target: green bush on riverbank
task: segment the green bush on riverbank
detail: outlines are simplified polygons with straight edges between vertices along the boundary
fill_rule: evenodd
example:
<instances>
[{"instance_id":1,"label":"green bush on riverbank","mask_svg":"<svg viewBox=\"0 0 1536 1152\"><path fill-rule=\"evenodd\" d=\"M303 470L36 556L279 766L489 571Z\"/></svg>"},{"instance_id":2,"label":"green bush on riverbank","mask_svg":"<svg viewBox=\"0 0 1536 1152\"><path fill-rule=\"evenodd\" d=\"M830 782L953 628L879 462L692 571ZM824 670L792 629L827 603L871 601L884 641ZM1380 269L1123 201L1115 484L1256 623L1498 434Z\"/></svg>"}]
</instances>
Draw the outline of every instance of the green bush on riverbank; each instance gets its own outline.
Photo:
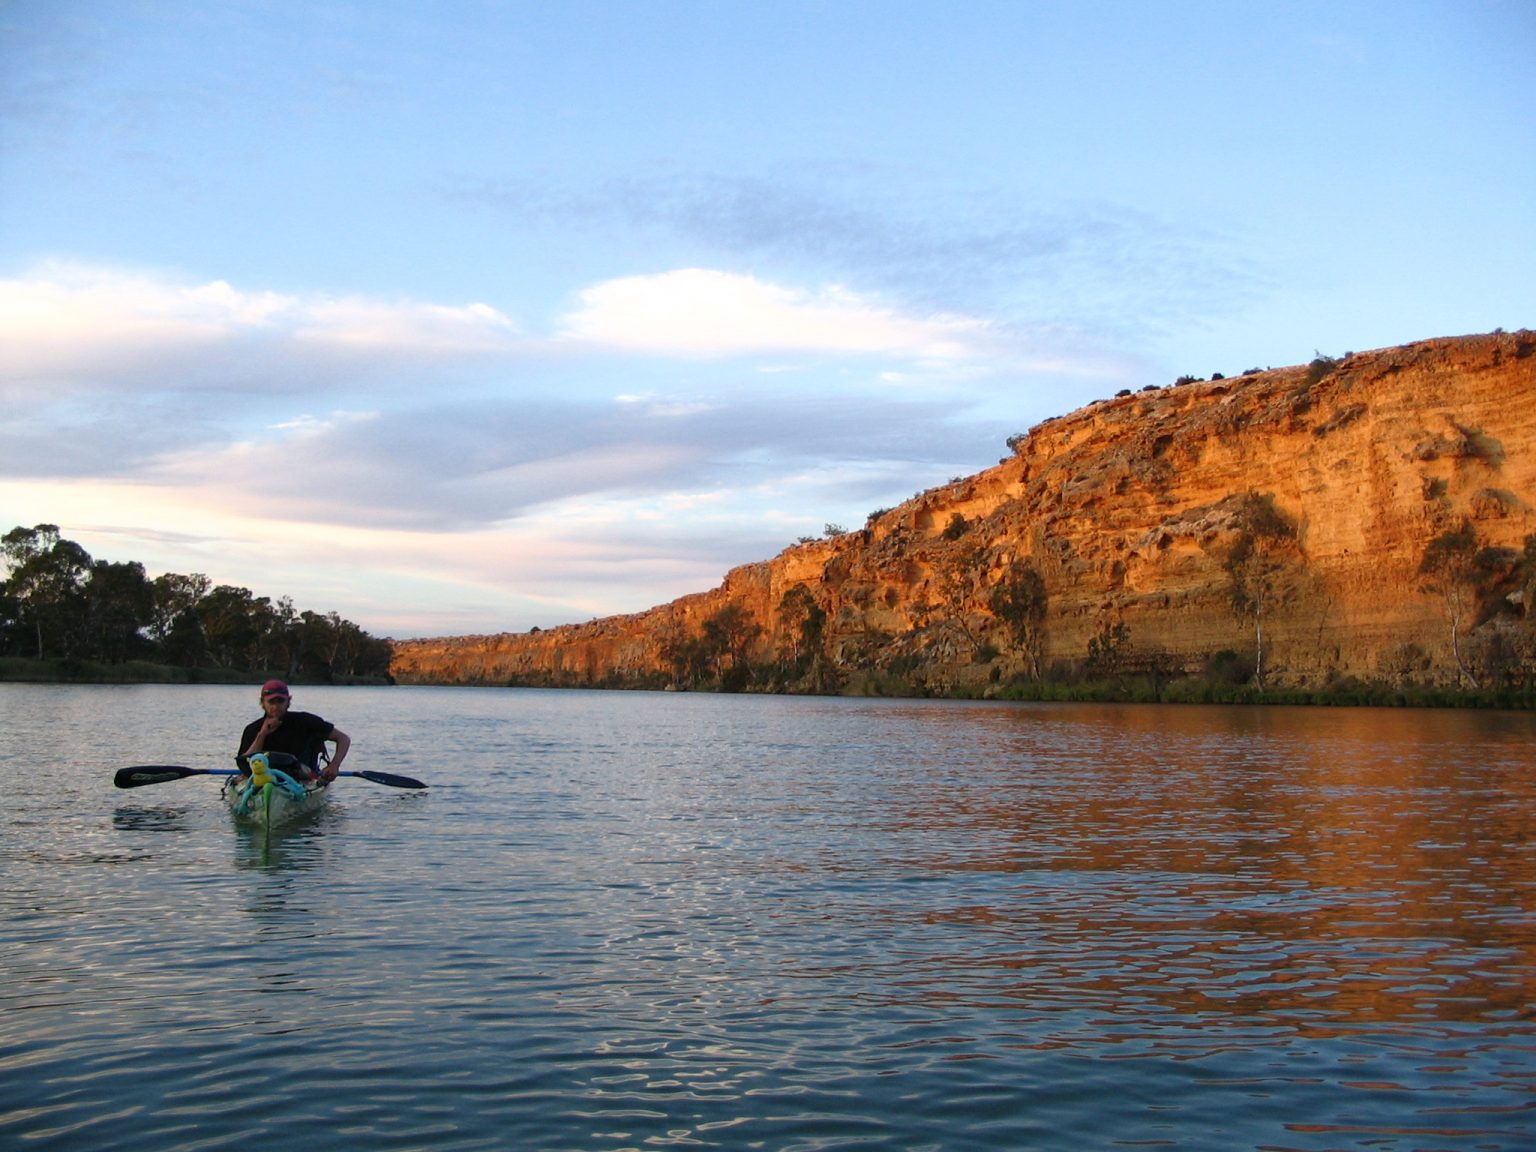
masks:
<instances>
[{"instance_id":1,"label":"green bush on riverbank","mask_svg":"<svg viewBox=\"0 0 1536 1152\"><path fill-rule=\"evenodd\" d=\"M941 687L917 677L882 672L856 674L843 683L815 692L806 682L792 683L763 677L743 683L710 680L683 686L660 676L609 677L598 680L571 674L560 676L522 676L501 681L461 680L440 683L460 686L598 690L729 692L769 694L902 698L982 699L1021 702L1282 705L1336 707L1389 707L1536 710L1536 688L1464 689L1424 686L1405 686L1343 678L1317 688L1259 688L1251 683L1235 684L1227 678L1126 676L1112 679L1020 680Z\"/></svg>"},{"instance_id":2,"label":"green bush on riverbank","mask_svg":"<svg viewBox=\"0 0 1536 1152\"><path fill-rule=\"evenodd\" d=\"M1515 689L1461 690L1445 688L1403 687L1350 680L1315 689L1259 689L1252 685L1235 685L1190 678L1158 683L1149 678L1129 678L1123 681L1070 683L1032 682L1010 684L982 693L966 693L967 697L1025 701L1101 702L1189 704L1293 705L1347 707L1423 707L1527 710L1536 709L1536 691Z\"/></svg>"},{"instance_id":3,"label":"green bush on riverbank","mask_svg":"<svg viewBox=\"0 0 1536 1152\"><path fill-rule=\"evenodd\" d=\"M192 668L138 661L111 664L62 658L40 660L16 657L0 657L0 682L62 683L81 684L126 684L233 683L246 682L249 677L219 669Z\"/></svg>"},{"instance_id":4,"label":"green bush on riverbank","mask_svg":"<svg viewBox=\"0 0 1536 1152\"><path fill-rule=\"evenodd\" d=\"M114 664L60 658L41 660L16 657L0 657L0 683L125 684L259 684L272 674L265 671L239 671L219 668L191 667L136 661ZM385 676L334 678L322 682L331 684L376 685L390 683Z\"/></svg>"}]
</instances>

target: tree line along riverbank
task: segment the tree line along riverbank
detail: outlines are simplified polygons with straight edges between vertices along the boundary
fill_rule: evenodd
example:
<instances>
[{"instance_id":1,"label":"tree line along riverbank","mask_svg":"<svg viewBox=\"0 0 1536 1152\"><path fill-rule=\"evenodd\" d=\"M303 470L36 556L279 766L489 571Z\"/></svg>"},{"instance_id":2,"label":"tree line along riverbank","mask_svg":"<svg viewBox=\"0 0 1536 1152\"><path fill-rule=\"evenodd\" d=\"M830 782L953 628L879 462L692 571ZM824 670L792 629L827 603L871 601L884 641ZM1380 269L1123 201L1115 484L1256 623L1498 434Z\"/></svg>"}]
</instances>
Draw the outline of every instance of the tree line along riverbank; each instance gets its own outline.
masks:
<instances>
[{"instance_id":1,"label":"tree line along riverbank","mask_svg":"<svg viewBox=\"0 0 1536 1152\"><path fill-rule=\"evenodd\" d=\"M235 585L213 583L207 575L167 573L150 579L141 563L96 560L77 543L61 536L57 525L42 524L15 528L0 537L0 561L6 577L0 583L0 680L179 683L242 682L273 676L304 683L388 683L392 646L334 612L301 611L286 596L275 600Z\"/></svg>"}]
</instances>

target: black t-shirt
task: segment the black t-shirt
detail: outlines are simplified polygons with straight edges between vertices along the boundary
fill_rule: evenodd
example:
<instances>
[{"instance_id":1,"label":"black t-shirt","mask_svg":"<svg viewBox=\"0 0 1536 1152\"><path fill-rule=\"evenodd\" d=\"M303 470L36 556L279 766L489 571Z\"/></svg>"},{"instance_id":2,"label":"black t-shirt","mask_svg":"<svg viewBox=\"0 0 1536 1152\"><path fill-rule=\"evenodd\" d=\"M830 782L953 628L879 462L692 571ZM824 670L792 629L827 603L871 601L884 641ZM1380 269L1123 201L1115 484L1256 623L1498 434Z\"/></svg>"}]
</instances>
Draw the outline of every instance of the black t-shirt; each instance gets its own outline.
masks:
<instances>
[{"instance_id":1,"label":"black t-shirt","mask_svg":"<svg viewBox=\"0 0 1536 1152\"><path fill-rule=\"evenodd\" d=\"M287 753L294 756L312 770L316 769L324 740L333 730L333 725L317 715L305 712L289 712L276 730L268 735L260 751ZM241 742L236 754L237 758L244 755L264 721L264 716L248 724L242 733Z\"/></svg>"}]
</instances>

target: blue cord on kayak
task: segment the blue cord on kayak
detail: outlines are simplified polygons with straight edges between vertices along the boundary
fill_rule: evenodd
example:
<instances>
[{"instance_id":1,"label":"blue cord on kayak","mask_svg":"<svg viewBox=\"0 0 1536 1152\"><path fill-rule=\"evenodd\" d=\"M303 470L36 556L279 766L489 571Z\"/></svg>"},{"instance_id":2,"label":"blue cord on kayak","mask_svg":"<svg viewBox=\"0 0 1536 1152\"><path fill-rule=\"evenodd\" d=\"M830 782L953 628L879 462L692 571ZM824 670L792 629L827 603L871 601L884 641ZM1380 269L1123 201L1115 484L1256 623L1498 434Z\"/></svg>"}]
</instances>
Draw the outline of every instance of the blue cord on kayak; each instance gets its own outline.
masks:
<instances>
[{"instance_id":1,"label":"blue cord on kayak","mask_svg":"<svg viewBox=\"0 0 1536 1152\"><path fill-rule=\"evenodd\" d=\"M307 794L305 787L289 775L277 769L271 769L270 774L273 783L292 798L298 800L304 799Z\"/></svg>"}]
</instances>

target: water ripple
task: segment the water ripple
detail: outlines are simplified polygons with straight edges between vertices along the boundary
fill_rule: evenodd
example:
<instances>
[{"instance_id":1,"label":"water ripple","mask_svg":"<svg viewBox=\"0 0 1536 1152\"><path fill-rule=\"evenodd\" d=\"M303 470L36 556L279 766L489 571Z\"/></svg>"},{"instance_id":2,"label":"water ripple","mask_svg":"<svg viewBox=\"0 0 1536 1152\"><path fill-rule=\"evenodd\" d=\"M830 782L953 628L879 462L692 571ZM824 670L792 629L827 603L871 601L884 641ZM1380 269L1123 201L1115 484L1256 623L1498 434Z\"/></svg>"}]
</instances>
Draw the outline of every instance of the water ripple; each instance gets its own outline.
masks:
<instances>
[{"instance_id":1,"label":"water ripple","mask_svg":"<svg viewBox=\"0 0 1536 1152\"><path fill-rule=\"evenodd\" d=\"M354 1146L383 1149L945 1149L1167 1148L1512 1152L1536 1144L1536 930L1530 716L1034 707L565 693L336 690L313 706L344 721L367 765L429 778L431 790L407 796L349 780L318 818L271 838L238 830L201 780L125 796L56 738L99 722L107 751L146 742L135 761L197 760L149 742L171 729L222 750L249 700L224 690L0 689L0 765L51 756L49 789L12 778L0 839L0 1143L43 1149L179 1150ZM128 698L158 728L135 734L121 706Z\"/></svg>"}]
</instances>

